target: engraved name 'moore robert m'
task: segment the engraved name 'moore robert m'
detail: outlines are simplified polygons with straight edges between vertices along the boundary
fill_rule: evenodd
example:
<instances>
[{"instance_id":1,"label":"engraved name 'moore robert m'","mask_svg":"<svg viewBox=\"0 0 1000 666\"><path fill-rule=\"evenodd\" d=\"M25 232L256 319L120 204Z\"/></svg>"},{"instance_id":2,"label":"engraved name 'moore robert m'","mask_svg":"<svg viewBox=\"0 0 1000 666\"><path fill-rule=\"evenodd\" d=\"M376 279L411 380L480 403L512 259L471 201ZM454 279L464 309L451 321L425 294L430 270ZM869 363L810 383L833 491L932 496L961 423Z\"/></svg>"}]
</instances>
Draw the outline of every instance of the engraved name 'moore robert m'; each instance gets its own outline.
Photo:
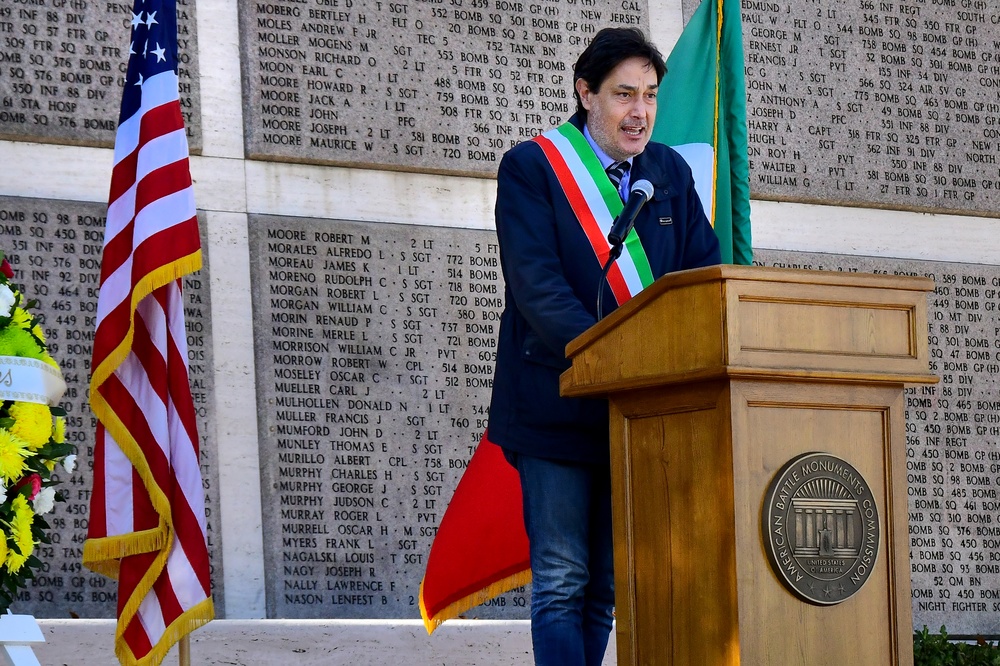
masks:
<instances>
[{"instance_id":1,"label":"engraved name 'moore robert m'","mask_svg":"<svg viewBox=\"0 0 1000 666\"><path fill-rule=\"evenodd\" d=\"M880 536L880 522L874 497L867 482L853 466L838 457L824 453L806 453L787 462L771 481L765 496L762 518L762 532L766 553L777 576L790 591L803 600L818 605L832 605L842 602L860 590L871 574L877 558Z\"/></svg>"}]
</instances>

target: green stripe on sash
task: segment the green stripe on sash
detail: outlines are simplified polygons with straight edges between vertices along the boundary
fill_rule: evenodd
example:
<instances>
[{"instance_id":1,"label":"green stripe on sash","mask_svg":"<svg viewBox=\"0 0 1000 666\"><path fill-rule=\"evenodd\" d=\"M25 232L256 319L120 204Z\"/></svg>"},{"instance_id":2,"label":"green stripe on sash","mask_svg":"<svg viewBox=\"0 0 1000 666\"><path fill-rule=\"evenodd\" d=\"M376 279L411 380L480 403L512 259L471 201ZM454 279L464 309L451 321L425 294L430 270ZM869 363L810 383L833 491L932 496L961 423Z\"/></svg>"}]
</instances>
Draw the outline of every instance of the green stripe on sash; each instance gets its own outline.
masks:
<instances>
[{"instance_id":1,"label":"green stripe on sash","mask_svg":"<svg viewBox=\"0 0 1000 666\"><path fill-rule=\"evenodd\" d=\"M607 177L606 173L584 134L572 124L567 122L556 128L571 144L597 185L600 193L613 217L617 217L623 209L623 203L619 193ZM641 283L645 289L654 281L648 257L636 232L633 227L625 241L625 249L631 256Z\"/></svg>"},{"instance_id":2,"label":"green stripe on sash","mask_svg":"<svg viewBox=\"0 0 1000 666\"><path fill-rule=\"evenodd\" d=\"M623 203L619 193L609 179L596 154L583 133L570 123L566 122L557 129L570 143L593 180L597 185L599 191L613 219L623 210Z\"/></svg>"}]
</instances>

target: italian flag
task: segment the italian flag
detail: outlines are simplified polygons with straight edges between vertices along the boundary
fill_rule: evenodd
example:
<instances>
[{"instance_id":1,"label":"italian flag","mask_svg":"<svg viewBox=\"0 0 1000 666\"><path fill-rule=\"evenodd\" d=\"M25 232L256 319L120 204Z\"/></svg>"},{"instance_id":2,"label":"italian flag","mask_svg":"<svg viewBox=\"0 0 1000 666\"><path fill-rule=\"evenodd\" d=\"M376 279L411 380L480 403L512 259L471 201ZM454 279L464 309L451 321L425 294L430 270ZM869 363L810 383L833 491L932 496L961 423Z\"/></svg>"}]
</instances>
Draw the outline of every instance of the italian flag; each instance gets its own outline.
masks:
<instances>
[{"instance_id":1,"label":"italian flag","mask_svg":"<svg viewBox=\"0 0 1000 666\"><path fill-rule=\"evenodd\" d=\"M750 201L743 44L739 1L735 0L703 0L684 30L667 61L667 73L662 83L653 140L670 145L682 155L692 168L699 196L719 239L724 263L750 264L752 260L750 224Z\"/></svg>"}]
</instances>

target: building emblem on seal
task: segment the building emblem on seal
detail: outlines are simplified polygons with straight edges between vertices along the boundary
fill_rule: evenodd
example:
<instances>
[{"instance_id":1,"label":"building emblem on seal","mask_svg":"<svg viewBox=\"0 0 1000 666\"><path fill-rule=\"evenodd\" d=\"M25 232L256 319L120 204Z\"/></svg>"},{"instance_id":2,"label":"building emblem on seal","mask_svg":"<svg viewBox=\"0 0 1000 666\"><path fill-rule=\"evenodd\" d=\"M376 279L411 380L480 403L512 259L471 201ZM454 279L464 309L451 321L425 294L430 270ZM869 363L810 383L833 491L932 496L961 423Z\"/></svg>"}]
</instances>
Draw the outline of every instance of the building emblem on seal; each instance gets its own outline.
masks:
<instances>
[{"instance_id":1,"label":"building emblem on seal","mask_svg":"<svg viewBox=\"0 0 1000 666\"><path fill-rule=\"evenodd\" d=\"M812 452L801 455L787 462L771 481L765 496L761 523L765 551L776 574L788 589L803 600L818 605L832 605L842 602L860 590L870 576L878 556L881 526L875 499L867 482L853 466L841 458L825 453Z\"/></svg>"}]
</instances>

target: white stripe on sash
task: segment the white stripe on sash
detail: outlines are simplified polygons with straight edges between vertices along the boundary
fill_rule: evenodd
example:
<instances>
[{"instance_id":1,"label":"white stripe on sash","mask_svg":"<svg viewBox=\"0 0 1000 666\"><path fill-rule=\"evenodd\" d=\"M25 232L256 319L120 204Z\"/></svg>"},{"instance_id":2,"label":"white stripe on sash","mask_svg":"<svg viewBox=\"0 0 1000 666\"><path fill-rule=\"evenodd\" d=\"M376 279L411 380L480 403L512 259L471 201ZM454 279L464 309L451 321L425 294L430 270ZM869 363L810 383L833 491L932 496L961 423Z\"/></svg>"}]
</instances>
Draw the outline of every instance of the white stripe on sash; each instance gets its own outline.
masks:
<instances>
[{"instance_id":1,"label":"white stripe on sash","mask_svg":"<svg viewBox=\"0 0 1000 666\"><path fill-rule=\"evenodd\" d=\"M599 251L603 253L605 261L611 248L606 239L611 230L614 219L589 170L586 168L571 142L556 129L552 129L542 135L551 141L565 161L601 231L604 241ZM627 249L616 262L621 271L630 294L634 297L644 288L633 260Z\"/></svg>"}]
</instances>

